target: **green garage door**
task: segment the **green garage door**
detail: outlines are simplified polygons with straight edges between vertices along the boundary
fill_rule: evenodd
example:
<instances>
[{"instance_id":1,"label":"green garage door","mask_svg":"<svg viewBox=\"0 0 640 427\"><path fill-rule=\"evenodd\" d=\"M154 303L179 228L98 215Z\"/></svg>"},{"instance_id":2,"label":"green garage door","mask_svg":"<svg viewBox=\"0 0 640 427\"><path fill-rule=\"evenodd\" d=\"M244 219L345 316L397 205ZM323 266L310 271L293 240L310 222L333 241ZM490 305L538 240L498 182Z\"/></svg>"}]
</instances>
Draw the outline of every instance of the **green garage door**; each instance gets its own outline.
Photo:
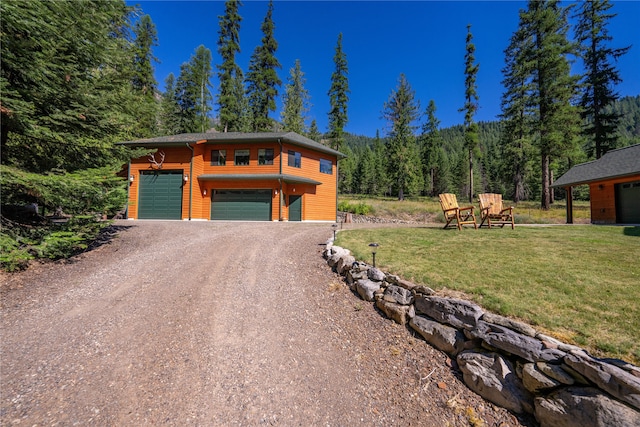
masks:
<instances>
[{"instance_id":1,"label":"green garage door","mask_svg":"<svg viewBox=\"0 0 640 427\"><path fill-rule=\"evenodd\" d=\"M212 202L212 211L211 218L214 220L238 220L261 221L271 221L271 190L215 190L214 196Z\"/></svg>"},{"instance_id":2,"label":"green garage door","mask_svg":"<svg viewBox=\"0 0 640 427\"><path fill-rule=\"evenodd\" d=\"M183 178L182 171L142 171L140 177L139 204L138 215L139 219L181 219L182 215L182 200Z\"/></svg>"},{"instance_id":3,"label":"green garage door","mask_svg":"<svg viewBox=\"0 0 640 427\"><path fill-rule=\"evenodd\" d=\"M617 222L623 224L640 224L640 181L621 184L616 184L616 198Z\"/></svg>"}]
</instances>

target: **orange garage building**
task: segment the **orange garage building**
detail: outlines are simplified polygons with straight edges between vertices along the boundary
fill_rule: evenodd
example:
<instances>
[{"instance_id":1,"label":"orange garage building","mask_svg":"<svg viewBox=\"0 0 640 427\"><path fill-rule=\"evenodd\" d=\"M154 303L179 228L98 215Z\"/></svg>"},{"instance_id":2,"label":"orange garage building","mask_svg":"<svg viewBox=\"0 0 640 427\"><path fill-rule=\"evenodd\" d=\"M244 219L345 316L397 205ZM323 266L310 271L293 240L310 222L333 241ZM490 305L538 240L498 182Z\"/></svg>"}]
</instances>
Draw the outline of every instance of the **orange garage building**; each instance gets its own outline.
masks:
<instances>
[{"instance_id":1,"label":"orange garage building","mask_svg":"<svg viewBox=\"0 0 640 427\"><path fill-rule=\"evenodd\" d=\"M119 143L125 146L152 149L151 154L131 160L128 166L129 187L127 217L133 219L234 220L279 221L337 221L337 162L344 154L293 132L273 133L227 133L209 132L167 136Z\"/></svg>"}]
</instances>

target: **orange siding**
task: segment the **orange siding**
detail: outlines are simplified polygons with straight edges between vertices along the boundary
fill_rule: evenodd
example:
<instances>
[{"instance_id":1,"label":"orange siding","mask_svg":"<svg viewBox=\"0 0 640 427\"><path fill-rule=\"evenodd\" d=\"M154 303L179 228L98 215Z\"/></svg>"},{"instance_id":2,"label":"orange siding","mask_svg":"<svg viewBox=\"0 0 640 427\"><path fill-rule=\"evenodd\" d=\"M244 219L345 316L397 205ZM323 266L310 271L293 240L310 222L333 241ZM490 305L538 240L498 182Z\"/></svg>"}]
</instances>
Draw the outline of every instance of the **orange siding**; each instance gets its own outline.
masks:
<instances>
[{"instance_id":1,"label":"orange siding","mask_svg":"<svg viewBox=\"0 0 640 427\"><path fill-rule=\"evenodd\" d=\"M244 144L203 144L204 151L203 156L203 164L204 166L203 173L208 174L258 174L263 173L274 174L279 173L279 145L271 143L260 144L252 143ZM234 154L235 150L242 150L245 149L250 149L250 160L249 165L234 166ZM274 155L273 165L258 165L258 153L259 149L274 149ZM226 150L226 166L211 166L211 151L215 149L222 150Z\"/></svg>"},{"instance_id":2,"label":"orange siding","mask_svg":"<svg viewBox=\"0 0 640 427\"><path fill-rule=\"evenodd\" d=\"M289 184L289 187L296 187L296 192L290 194L303 194L299 191L305 191L302 200L303 216L302 220L308 220L335 221L337 209L336 198L336 176L337 172L336 163L336 157L328 154L320 153L294 145L284 144L283 151L283 174L305 177L321 182L323 184L315 186L311 185ZM300 152L302 157L300 168L288 166L288 150ZM328 160L332 162L332 174L320 173L320 159Z\"/></svg>"},{"instance_id":3,"label":"orange siding","mask_svg":"<svg viewBox=\"0 0 640 427\"><path fill-rule=\"evenodd\" d=\"M597 224L615 224L617 216L616 214L615 191L615 184L635 181L640 179L640 175L619 179L615 179L597 182L589 185L590 188L591 222Z\"/></svg>"}]
</instances>

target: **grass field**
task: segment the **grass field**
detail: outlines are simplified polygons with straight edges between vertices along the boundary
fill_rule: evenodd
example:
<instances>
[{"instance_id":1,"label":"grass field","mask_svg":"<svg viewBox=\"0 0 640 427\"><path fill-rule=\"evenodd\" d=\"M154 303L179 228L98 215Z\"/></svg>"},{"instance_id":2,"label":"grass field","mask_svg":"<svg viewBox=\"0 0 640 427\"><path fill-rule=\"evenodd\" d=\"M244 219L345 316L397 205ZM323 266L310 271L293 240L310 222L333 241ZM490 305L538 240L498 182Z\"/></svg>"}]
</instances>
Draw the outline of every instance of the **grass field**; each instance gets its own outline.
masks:
<instances>
[{"instance_id":1,"label":"grass field","mask_svg":"<svg viewBox=\"0 0 640 427\"><path fill-rule=\"evenodd\" d=\"M395 198L381 197L369 197L349 195L341 195L338 202L356 206L363 204L368 207L369 215L385 218L394 218L424 222L443 222L442 211L437 197L417 197L399 201ZM552 204L551 210L547 211L540 209L540 201L525 201L515 204L509 201L504 201L504 206L514 206L515 223L566 223L566 203L562 200ZM589 201L574 201L573 215L575 223L590 223ZM459 199L460 206L469 204ZM477 201L475 203L477 217L479 207Z\"/></svg>"},{"instance_id":2,"label":"grass field","mask_svg":"<svg viewBox=\"0 0 640 427\"><path fill-rule=\"evenodd\" d=\"M453 293L460 292L490 311L525 321L538 329L563 341L584 347L595 355L621 358L636 364L640 363L640 264L640 227L575 225L571 226L541 226L475 230L467 229L461 231L424 226L405 228L388 228L345 230L339 233L336 244L350 249L357 258L371 263L370 242L378 242L377 265L383 269L415 282L425 284L437 290L448 290Z\"/></svg>"}]
</instances>

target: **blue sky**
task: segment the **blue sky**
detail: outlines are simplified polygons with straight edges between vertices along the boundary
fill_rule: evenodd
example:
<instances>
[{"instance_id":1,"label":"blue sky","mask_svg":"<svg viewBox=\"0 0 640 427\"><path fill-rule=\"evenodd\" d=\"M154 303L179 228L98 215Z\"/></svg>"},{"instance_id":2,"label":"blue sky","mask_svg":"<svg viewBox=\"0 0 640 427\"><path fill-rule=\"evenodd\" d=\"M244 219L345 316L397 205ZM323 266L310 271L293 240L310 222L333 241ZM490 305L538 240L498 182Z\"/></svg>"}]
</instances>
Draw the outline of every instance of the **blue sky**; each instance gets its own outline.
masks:
<instances>
[{"instance_id":1,"label":"blue sky","mask_svg":"<svg viewBox=\"0 0 640 427\"><path fill-rule=\"evenodd\" d=\"M316 119L321 132L327 131L328 93L338 33L343 33L343 50L348 58L350 97L346 130L352 134L375 136L377 129L383 136L388 125L380 118L383 105L396 85L400 74L406 75L424 111L432 98L436 104L442 128L462 123L463 113L458 112L464 101L464 63L466 25L471 23L476 47L476 59L480 66L477 81L480 109L476 116L477 121L493 121L500 112L501 83L505 49L518 24L518 10L527 6L525 2L515 1L298 1L279 0L274 2L275 37L279 44L276 55L282 66L278 77L285 83L296 59L300 59L312 105L308 119ZM199 45L203 44L213 52L213 67L221 61L217 51L218 16L224 13L224 1L128 1L129 5L138 4L143 12L150 15L157 28L159 43L153 51L161 63L155 64L155 74L162 90L164 80L171 71L177 77L182 63L188 61ZM616 88L621 95L640 95L640 1L616 1L611 12L619 14L609 24L613 47L634 46L617 63L623 82ZM268 3L264 1L245 1L239 11L243 18L240 34L241 53L237 57L238 63L246 73L250 56L262 37L260 26L266 14ZM213 78L213 92L217 94L218 80ZM281 106L278 102L278 111L271 116L279 118Z\"/></svg>"}]
</instances>

